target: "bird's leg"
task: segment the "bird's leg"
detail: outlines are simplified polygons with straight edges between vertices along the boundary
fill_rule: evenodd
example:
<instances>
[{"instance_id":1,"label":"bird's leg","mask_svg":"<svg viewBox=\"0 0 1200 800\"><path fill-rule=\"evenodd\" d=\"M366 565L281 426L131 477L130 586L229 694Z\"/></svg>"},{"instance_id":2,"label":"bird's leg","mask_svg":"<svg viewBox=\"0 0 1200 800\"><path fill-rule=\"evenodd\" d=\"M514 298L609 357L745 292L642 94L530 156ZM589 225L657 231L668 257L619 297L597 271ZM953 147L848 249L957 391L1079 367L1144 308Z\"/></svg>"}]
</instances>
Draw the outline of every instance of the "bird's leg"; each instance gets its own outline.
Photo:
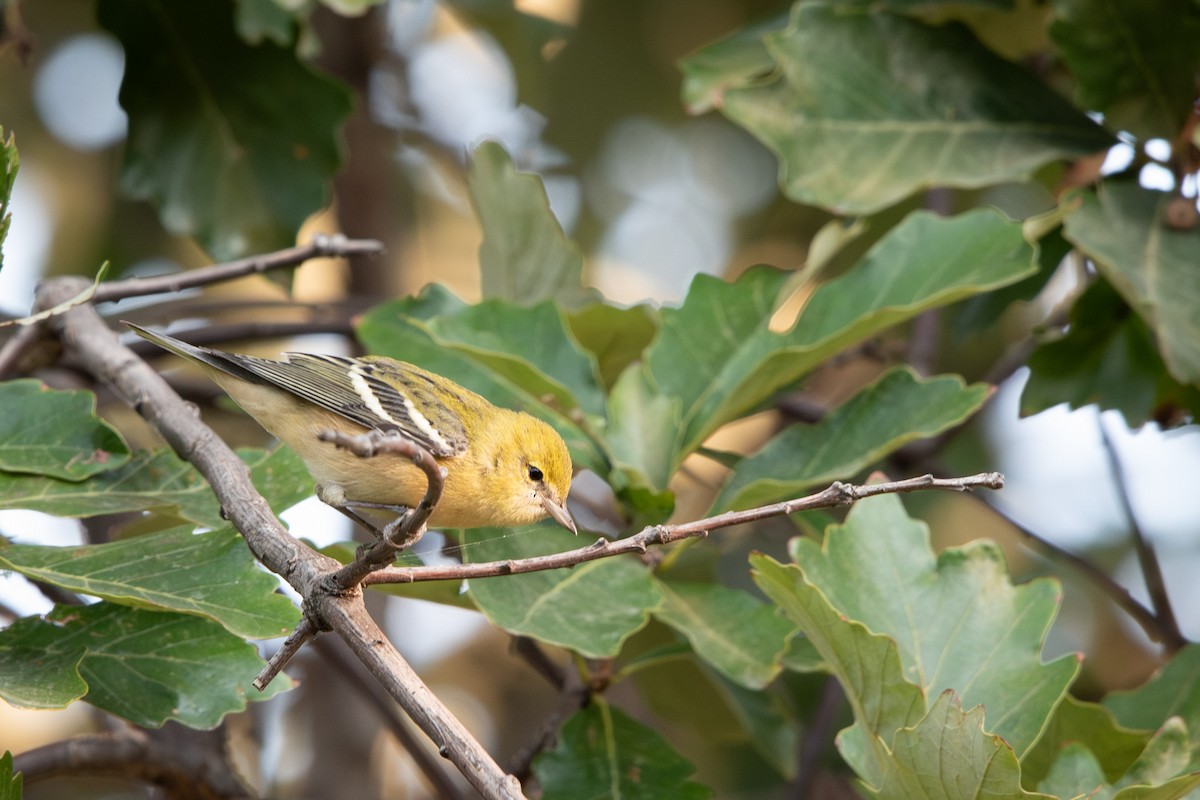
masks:
<instances>
[{"instance_id":1,"label":"bird's leg","mask_svg":"<svg viewBox=\"0 0 1200 800\"><path fill-rule=\"evenodd\" d=\"M387 532L396 530L398 523L403 521L411 509L407 506L359 501L353 501L347 498L343 487L338 484L317 484L316 495L324 503L337 510L357 524L369 531L378 538L387 538ZM399 515L396 520L381 528L353 510L353 507L386 510Z\"/></svg>"}]
</instances>

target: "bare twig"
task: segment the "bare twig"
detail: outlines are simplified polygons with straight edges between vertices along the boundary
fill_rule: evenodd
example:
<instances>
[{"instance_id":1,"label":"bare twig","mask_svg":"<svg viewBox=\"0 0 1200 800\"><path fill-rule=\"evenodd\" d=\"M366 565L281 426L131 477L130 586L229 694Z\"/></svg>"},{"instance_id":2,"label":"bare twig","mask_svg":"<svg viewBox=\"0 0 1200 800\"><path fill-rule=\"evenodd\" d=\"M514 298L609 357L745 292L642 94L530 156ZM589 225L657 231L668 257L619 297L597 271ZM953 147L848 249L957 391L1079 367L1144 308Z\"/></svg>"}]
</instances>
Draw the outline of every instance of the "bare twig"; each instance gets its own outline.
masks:
<instances>
[{"instance_id":1,"label":"bare twig","mask_svg":"<svg viewBox=\"0 0 1200 800\"><path fill-rule=\"evenodd\" d=\"M564 722L587 704L592 696L577 670L571 669L564 672L564 679L561 685L558 704L537 728L529 742L514 752L507 765L508 771L523 782L527 780L531 771L532 762L536 756L551 746L558 736Z\"/></svg>"},{"instance_id":2,"label":"bare twig","mask_svg":"<svg viewBox=\"0 0 1200 800\"><path fill-rule=\"evenodd\" d=\"M216 732L189 731L187 746L176 746L169 741L137 729L125 728L118 732L85 735L60 741L16 755L14 759L14 770L22 773L28 783L59 776L102 775L138 780L162 787L170 797L182 800L214 800L218 798L249 798L253 796L236 778L223 755L222 743L214 738L221 735Z\"/></svg>"},{"instance_id":3,"label":"bare twig","mask_svg":"<svg viewBox=\"0 0 1200 800\"><path fill-rule=\"evenodd\" d=\"M1143 605L1123 586L1097 566L1086 559L1047 540L1020 523L998 506L984 502L985 506L1001 517L1024 537L1032 548L1046 552L1051 559L1068 564L1081 573L1107 595L1141 627L1150 639L1162 642L1174 652L1187 642L1177 630L1173 633L1164 626L1154 612Z\"/></svg>"},{"instance_id":4,"label":"bare twig","mask_svg":"<svg viewBox=\"0 0 1200 800\"><path fill-rule=\"evenodd\" d=\"M801 740L797 760L797 773L788 793L788 797L794 800L806 800L813 796L813 791L824 754L833 740L834 727L837 723L839 713L845 703L845 693L837 678L829 676L823 685L818 706Z\"/></svg>"},{"instance_id":5,"label":"bare twig","mask_svg":"<svg viewBox=\"0 0 1200 800\"><path fill-rule=\"evenodd\" d=\"M1098 415L1097 422L1103 446L1107 456L1117 494L1128 523L1146 587L1159 625L1163 632L1163 642L1170 652L1178 650L1186 641L1181 632L1166 589L1165 581L1158 558L1153 546L1141 529L1131 502L1122 464L1116 447L1105 425L1102 417Z\"/></svg>"},{"instance_id":6,"label":"bare twig","mask_svg":"<svg viewBox=\"0 0 1200 800\"><path fill-rule=\"evenodd\" d=\"M269 658L267 663L253 681L254 688L262 692L308 641L312 639L320 632L317 623L306 613L296 627L276 652Z\"/></svg>"},{"instance_id":7,"label":"bare twig","mask_svg":"<svg viewBox=\"0 0 1200 800\"><path fill-rule=\"evenodd\" d=\"M396 710L393 699L384 692L377 682L369 680L362 667L339 645L329 638L319 638L313 645L326 661L340 673L350 687L364 696L378 713L386 726L400 745L411 757L432 788L436 790L437 796L446 800L458 800L465 798L458 786L414 735L408 724Z\"/></svg>"},{"instance_id":8,"label":"bare twig","mask_svg":"<svg viewBox=\"0 0 1200 800\"><path fill-rule=\"evenodd\" d=\"M559 553L522 559L442 566L392 567L373 572L363 579L363 584L404 583L432 580L457 580L523 573L568 567L602 558L629 553L644 554L648 548L688 538L703 537L713 530L807 510L851 505L861 499L881 494L934 490L964 492L979 488L1000 489L1003 485L1003 475L993 472L964 477L941 479L926 475L899 481L860 485L837 482L817 494L748 510L729 512L712 517L679 524L651 526L632 536L614 541L600 539L590 545Z\"/></svg>"},{"instance_id":9,"label":"bare twig","mask_svg":"<svg viewBox=\"0 0 1200 800\"><path fill-rule=\"evenodd\" d=\"M353 240L339 234L315 236L310 243L262 255L187 271L152 277L134 278L104 283L99 286L93 299L94 304L154 294L179 292L185 289L209 285L247 275L298 265L312 258L382 253L383 245L374 240Z\"/></svg>"},{"instance_id":10,"label":"bare twig","mask_svg":"<svg viewBox=\"0 0 1200 800\"><path fill-rule=\"evenodd\" d=\"M514 636L512 642L512 651L519 656L536 672L554 687L561 690L567 682L570 670L566 670L554 662L538 644L535 640L526 636Z\"/></svg>"},{"instance_id":11,"label":"bare twig","mask_svg":"<svg viewBox=\"0 0 1200 800\"><path fill-rule=\"evenodd\" d=\"M521 798L520 782L504 773L491 757L429 689L394 648L367 613L358 586L339 593L328 592L328 579L342 568L336 561L314 551L287 534L250 481L247 466L174 394L160 376L122 345L90 304L72 309L47 321L68 348L99 378L112 386L163 435L180 456L190 461L206 477L231 521L242 534L254 555L267 567L283 577L305 598L306 616L319 620L342 637L373 674L482 795L488 798ZM78 294L87 285L78 278L60 278L44 284L38 291L38 304L47 308Z\"/></svg>"}]
</instances>

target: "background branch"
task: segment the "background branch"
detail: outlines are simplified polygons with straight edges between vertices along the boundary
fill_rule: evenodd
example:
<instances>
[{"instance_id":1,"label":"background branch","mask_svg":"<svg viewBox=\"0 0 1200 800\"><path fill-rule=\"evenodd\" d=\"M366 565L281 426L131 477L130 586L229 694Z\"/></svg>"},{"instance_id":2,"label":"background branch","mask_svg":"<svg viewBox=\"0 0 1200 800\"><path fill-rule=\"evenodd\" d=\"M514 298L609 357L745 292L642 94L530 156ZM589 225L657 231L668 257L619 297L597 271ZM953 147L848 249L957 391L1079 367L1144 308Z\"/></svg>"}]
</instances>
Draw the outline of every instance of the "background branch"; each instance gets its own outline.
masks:
<instances>
[{"instance_id":1,"label":"background branch","mask_svg":"<svg viewBox=\"0 0 1200 800\"><path fill-rule=\"evenodd\" d=\"M1097 415L1096 420L1103 446L1108 459L1117 495L1127 520L1145 583L1154 611L1154 615L1162 632L1162 641L1171 653L1178 650L1186 641L1181 632L1166 589L1165 581L1156 552L1139 525L1131 500L1119 454L1101 415Z\"/></svg>"},{"instance_id":2,"label":"background branch","mask_svg":"<svg viewBox=\"0 0 1200 800\"><path fill-rule=\"evenodd\" d=\"M172 800L207 800L252 798L253 794L238 780L224 756L223 734L219 731L196 731L176 725L163 731L167 736L155 736L133 728L126 728L121 731L81 736L60 741L16 755L13 768L23 774L27 785L54 777L76 777L82 775L100 775L139 780L163 788Z\"/></svg>"}]
</instances>

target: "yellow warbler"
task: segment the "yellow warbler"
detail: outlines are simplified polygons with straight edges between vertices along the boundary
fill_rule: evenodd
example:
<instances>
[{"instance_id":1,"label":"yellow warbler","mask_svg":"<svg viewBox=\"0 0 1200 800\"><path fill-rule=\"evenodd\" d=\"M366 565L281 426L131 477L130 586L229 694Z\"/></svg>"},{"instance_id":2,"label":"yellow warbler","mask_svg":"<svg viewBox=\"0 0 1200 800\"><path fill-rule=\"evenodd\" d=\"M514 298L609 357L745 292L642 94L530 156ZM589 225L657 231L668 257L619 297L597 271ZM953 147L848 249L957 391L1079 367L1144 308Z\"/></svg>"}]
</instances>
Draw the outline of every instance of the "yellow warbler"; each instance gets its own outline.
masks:
<instances>
[{"instance_id":1,"label":"yellow warbler","mask_svg":"<svg viewBox=\"0 0 1200 800\"><path fill-rule=\"evenodd\" d=\"M190 344L127 322L141 337L202 366L212 379L253 418L297 453L317 483L318 497L335 506L414 507L427 489L426 475L405 458L385 455L366 460L317 439L323 429L359 435L370 429L397 431L425 448L446 471L443 494L427 524L433 527L515 526L550 517L574 532L576 528L565 504L572 477L571 459L564 441L550 425L528 414L497 407L484 398L446 378L401 361L378 356L360 358L288 352L278 361L219 351Z\"/></svg>"}]
</instances>

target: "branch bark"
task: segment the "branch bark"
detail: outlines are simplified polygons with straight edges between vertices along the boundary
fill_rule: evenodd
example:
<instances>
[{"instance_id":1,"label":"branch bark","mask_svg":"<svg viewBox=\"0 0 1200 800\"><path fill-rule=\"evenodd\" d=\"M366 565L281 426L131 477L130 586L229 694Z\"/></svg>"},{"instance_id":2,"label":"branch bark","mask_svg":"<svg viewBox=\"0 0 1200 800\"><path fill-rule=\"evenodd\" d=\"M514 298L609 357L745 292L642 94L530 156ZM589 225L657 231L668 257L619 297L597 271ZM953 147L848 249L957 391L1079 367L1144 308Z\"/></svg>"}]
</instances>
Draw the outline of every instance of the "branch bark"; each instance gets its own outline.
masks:
<instances>
[{"instance_id":1,"label":"branch bark","mask_svg":"<svg viewBox=\"0 0 1200 800\"><path fill-rule=\"evenodd\" d=\"M335 595L323 590L343 566L307 547L286 533L250 481L247 466L194 413L151 368L124 347L89 303L48 319L47 324L96 377L110 385L159 431L181 457L191 462L207 478L231 522L242 534L254 555L268 568L285 579L305 600L305 614L336 632L414 720L485 798L523 798L518 780L506 773L425 685L368 616L358 587ZM37 299L39 308L49 308L78 294L90 284L80 278L59 278L40 286Z\"/></svg>"},{"instance_id":2,"label":"branch bark","mask_svg":"<svg viewBox=\"0 0 1200 800\"><path fill-rule=\"evenodd\" d=\"M378 570L365 576L362 584L407 583L432 580L457 580L523 573L568 567L594 560L629 553L644 554L648 548L684 539L707 536L710 531L801 511L851 505L861 499L881 494L934 490L965 492L978 488L1001 489L1005 478L1000 473L992 472L965 477L941 479L926 475L904 480L858 485L836 482L817 494L748 510L728 512L716 516L678 524L650 526L633 536L613 541L602 538L587 546L564 552L522 559L442 566L392 567Z\"/></svg>"}]
</instances>

